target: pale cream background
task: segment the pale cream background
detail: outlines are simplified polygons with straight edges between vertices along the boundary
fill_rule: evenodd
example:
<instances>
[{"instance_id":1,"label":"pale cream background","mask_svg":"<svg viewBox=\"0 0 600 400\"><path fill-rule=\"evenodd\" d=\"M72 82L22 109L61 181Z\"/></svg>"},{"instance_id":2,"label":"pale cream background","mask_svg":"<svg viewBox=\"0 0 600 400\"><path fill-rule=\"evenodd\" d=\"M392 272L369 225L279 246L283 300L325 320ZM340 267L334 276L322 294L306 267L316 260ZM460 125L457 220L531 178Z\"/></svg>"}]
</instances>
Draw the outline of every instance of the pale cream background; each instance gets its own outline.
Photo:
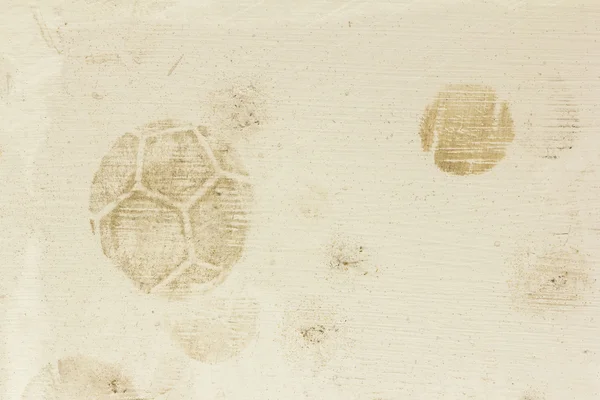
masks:
<instances>
[{"instance_id":1,"label":"pale cream background","mask_svg":"<svg viewBox=\"0 0 600 400\"><path fill-rule=\"evenodd\" d=\"M209 93L245 79L258 82L267 98L263 128L238 143L256 189L252 228L243 258L219 291L251 293L261 305L258 337L239 359L212 366L189 362L168 399L520 399L531 390L548 400L600 398L599 286L591 288L589 306L568 312L533 315L513 310L508 280L513 255L521 249L560 245L555 234L568 232L569 244L579 247L598 276L598 110L600 58L600 4L594 1L257 1L41 1L35 6L17 0L4 0L0 20L1 192L0 399L17 400L31 377L46 363L76 351L126 365L140 385L148 385L173 370L168 360L178 353L161 326L178 305L140 294L105 258L90 231L87 212L90 183L100 160L120 135L142 124L168 116L200 124L210 120ZM517 136L504 161L482 176L452 177L436 169L431 154L421 152L418 129L421 113L445 83L490 84L511 107ZM310 368L287 359L279 337L287 309L306 300L310 305L320 301L348 321L338 343L340 348L324 367ZM578 105L579 132L571 141L573 149L556 152L557 159L542 158L549 146L545 128L557 118L548 100L558 78ZM369 256L370 275L330 275L324 249L340 233L363 244ZM118 53L123 62L90 66L84 57L97 53ZM37 20L45 24L52 41L44 41ZM182 60L169 76L168 71L183 53Z\"/></svg>"}]
</instances>

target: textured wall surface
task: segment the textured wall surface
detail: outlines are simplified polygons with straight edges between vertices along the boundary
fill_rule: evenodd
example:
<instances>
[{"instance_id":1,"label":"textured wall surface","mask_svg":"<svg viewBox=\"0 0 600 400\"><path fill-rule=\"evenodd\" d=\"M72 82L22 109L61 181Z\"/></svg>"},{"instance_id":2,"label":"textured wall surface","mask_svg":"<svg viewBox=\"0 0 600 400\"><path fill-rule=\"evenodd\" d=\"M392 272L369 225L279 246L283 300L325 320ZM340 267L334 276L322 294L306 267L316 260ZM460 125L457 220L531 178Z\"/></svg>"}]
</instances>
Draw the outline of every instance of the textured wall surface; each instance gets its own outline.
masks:
<instances>
[{"instance_id":1,"label":"textured wall surface","mask_svg":"<svg viewBox=\"0 0 600 400\"><path fill-rule=\"evenodd\" d=\"M600 3L594 0L423 1L159 0L2 0L0 24L0 400L394 400L398 399L591 400L600 399L600 136Z\"/></svg>"}]
</instances>

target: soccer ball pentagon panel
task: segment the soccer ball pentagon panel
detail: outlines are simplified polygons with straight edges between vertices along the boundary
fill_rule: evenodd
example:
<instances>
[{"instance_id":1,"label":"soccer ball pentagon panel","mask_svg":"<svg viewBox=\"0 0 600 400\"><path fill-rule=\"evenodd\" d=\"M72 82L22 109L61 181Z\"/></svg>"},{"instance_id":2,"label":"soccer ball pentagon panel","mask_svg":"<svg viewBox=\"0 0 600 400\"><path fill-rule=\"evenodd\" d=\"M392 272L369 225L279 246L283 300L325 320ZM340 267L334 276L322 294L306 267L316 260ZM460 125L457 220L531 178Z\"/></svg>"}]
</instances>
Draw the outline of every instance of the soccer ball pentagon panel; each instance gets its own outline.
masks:
<instances>
[{"instance_id":1,"label":"soccer ball pentagon panel","mask_svg":"<svg viewBox=\"0 0 600 400\"><path fill-rule=\"evenodd\" d=\"M94 233L98 232L103 252L115 264L144 292L174 295L208 290L220 283L242 255L249 225L248 216L253 194L246 172L230 146L211 134L206 127L199 127L172 120L162 120L141 127L120 137L103 158L92 182L90 202L91 222Z\"/></svg>"}]
</instances>

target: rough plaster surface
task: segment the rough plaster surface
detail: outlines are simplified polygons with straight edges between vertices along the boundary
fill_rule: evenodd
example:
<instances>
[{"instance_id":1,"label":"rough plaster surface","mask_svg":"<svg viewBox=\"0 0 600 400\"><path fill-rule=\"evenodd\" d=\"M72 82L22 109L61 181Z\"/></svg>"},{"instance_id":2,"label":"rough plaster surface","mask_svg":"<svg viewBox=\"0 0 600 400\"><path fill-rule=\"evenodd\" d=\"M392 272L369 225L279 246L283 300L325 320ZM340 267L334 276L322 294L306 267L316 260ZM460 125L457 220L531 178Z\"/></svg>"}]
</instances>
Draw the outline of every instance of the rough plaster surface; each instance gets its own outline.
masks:
<instances>
[{"instance_id":1,"label":"rough plaster surface","mask_svg":"<svg viewBox=\"0 0 600 400\"><path fill-rule=\"evenodd\" d=\"M600 6L597 1L335 1L50 0L31 2L4 0L0 18L0 396L7 400L125 400L262 399L393 400L398 399L591 400L600 398L600 241L599 186Z\"/></svg>"}]
</instances>

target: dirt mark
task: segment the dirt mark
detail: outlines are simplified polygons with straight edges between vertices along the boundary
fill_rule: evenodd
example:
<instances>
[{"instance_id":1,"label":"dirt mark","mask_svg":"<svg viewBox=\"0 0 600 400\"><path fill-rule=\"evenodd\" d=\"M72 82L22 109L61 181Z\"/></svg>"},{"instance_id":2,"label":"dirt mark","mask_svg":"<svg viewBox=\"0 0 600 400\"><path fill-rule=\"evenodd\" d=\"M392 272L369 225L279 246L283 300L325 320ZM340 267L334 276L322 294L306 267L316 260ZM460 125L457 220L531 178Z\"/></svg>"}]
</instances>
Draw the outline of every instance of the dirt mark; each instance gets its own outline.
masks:
<instances>
[{"instance_id":1,"label":"dirt mark","mask_svg":"<svg viewBox=\"0 0 600 400\"><path fill-rule=\"evenodd\" d=\"M197 128L174 120L163 120L153 122L122 136L103 158L93 179L90 198L91 224L93 232L99 227L101 244L105 255L144 291L157 293L172 298L180 298L195 291L209 290L221 282L235 263L241 258L249 225L249 210L253 196L252 188L238 160L233 156L235 152L221 140L209 135L204 127Z\"/></svg>"},{"instance_id":2,"label":"dirt mark","mask_svg":"<svg viewBox=\"0 0 600 400\"><path fill-rule=\"evenodd\" d=\"M196 202L189 210L193 236L193 246L197 257L204 261L222 268L228 269L241 258L244 249L243 245L247 233L249 222L246 209L248 199L252 196L251 187L245 183L237 182L233 179L223 178L216 182L205 194L201 201Z\"/></svg>"},{"instance_id":3,"label":"dirt mark","mask_svg":"<svg viewBox=\"0 0 600 400\"><path fill-rule=\"evenodd\" d=\"M101 240L104 253L118 264L126 274L144 290L149 290L168 277L188 256L185 244L185 235L182 218L177 209L147 197L140 193L135 193L130 197L124 200L106 217L101 220Z\"/></svg>"},{"instance_id":4,"label":"dirt mark","mask_svg":"<svg viewBox=\"0 0 600 400\"><path fill-rule=\"evenodd\" d=\"M248 173L241 158L233 144L227 139L204 126L198 126L197 129L209 145L215 158L223 170L235 174L247 176Z\"/></svg>"},{"instance_id":5,"label":"dirt mark","mask_svg":"<svg viewBox=\"0 0 600 400\"><path fill-rule=\"evenodd\" d=\"M523 148L535 157L550 160L557 160L564 154L572 150L581 134L582 126L580 119L578 102L572 88L580 85L566 81L559 76L552 76L534 79L519 86L519 90L524 101L518 105L519 110L528 117L524 122L523 131L518 140Z\"/></svg>"},{"instance_id":6,"label":"dirt mark","mask_svg":"<svg viewBox=\"0 0 600 400\"><path fill-rule=\"evenodd\" d=\"M133 14L140 16L150 16L162 13L163 12L176 5L178 1L172 0L135 0L133 7L134 7Z\"/></svg>"},{"instance_id":7,"label":"dirt mark","mask_svg":"<svg viewBox=\"0 0 600 400\"><path fill-rule=\"evenodd\" d=\"M377 267L373 264L369 249L359 238L350 236L343 234L335 234L333 238L326 248L325 251L326 262L332 279L340 278L342 276L372 276L378 271Z\"/></svg>"},{"instance_id":8,"label":"dirt mark","mask_svg":"<svg viewBox=\"0 0 600 400\"><path fill-rule=\"evenodd\" d=\"M173 200L183 202L187 200L197 192L216 172L216 167L201 145L195 130L186 130L181 132L167 133L146 138L143 163L142 184L148 189L159 193Z\"/></svg>"},{"instance_id":9,"label":"dirt mark","mask_svg":"<svg viewBox=\"0 0 600 400\"><path fill-rule=\"evenodd\" d=\"M251 135L258 132L262 127L266 125L269 119L268 109L266 103L267 99L264 86L258 82L249 82L239 79L233 79L233 82L222 88L215 90L209 94L209 111L211 124L215 129L223 132L232 139L246 138Z\"/></svg>"},{"instance_id":10,"label":"dirt mark","mask_svg":"<svg viewBox=\"0 0 600 400\"><path fill-rule=\"evenodd\" d=\"M190 263L186 270L171 280L165 285L156 287L153 291L154 293L170 300L185 300L195 293L209 291L220 284L226 279L227 275L222 269L209 264Z\"/></svg>"},{"instance_id":11,"label":"dirt mark","mask_svg":"<svg viewBox=\"0 0 600 400\"><path fill-rule=\"evenodd\" d=\"M521 396L520 400L545 400L545 395L539 391L535 390L528 390Z\"/></svg>"},{"instance_id":12,"label":"dirt mark","mask_svg":"<svg viewBox=\"0 0 600 400\"><path fill-rule=\"evenodd\" d=\"M211 364L219 363L239 357L258 335L257 322L260 309L255 299L241 297L233 295L229 297L215 297L199 299L201 310L194 313L194 316L178 318L170 323L171 335L173 339L180 347L188 357L194 360Z\"/></svg>"},{"instance_id":13,"label":"dirt mark","mask_svg":"<svg viewBox=\"0 0 600 400\"><path fill-rule=\"evenodd\" d=\"M542 157L548 159L556 159L560 157L561 153L572 149L580 134L581 127L579 117L578 107L573 96L570 92L565 82L561 78L550 80L551 90L548 97L548 105L551 116L547 124L542 126L545 132L543 140L544 145L541 151L545 151Z\"/></svg>"},{"instance_id":14,"label":"dirt mark","mask_svg":"<svg viewBox=\"0 0 600 400\"><path fill-rule=\"evenodd\" d=\"M497 104L495 91L491 87L476 85L448 85L443 92L439 93L437 98L425 111L420 130L422 150L428 152L434 149L434 161L440 170L456 175L480 174L490 170L501 160L505 157L506 147L514 138L514 128L508 104L503 101L496 116Z\"/></svg>"},{"instance_id":15,"label":"dirt mark","mask_svg":"<svg viewBox=\"0 0 600 400\"><path fill-rule=\"evenodd\" d=\"M167 74L167 76L170 76L174 71L177 67L183 58L184 54L182 54L172 66Z\"/></svg>"},{"instance_id":16,"label":"dirt mark","mask_svg":"<svg viewBox=\"0 0 600 400\"><path fill-rule=\"evenodd\" d=\"M135 182L137 155L139 143L139 139L135 135L127 133L118 139L109 151L103 158L92 182L90 205L90 209L93 213L97 213L104 207L132 189Z\"/></svg>"},{"instance_id":17,"label":"dirt mark","mask_svg":"<svg viewBox=\"0 0 600 400\"><path fill-rule=\"evenodd\" d=\"M347 271L351 269L356 270L361 268L366 261L366 256L364 247L355 243L350 241L350 239L337 237L330 245L330 254L329 267L335 270L342 271Z\"/></svg>"},{"instance_id":18,"label":"dirt mark","mask_svg":"<svg viewBox=\"0 0 600 400\"><path fill-rule=\"evenodd\" d=\"M0 98L5 100L9 98L12 94L14 90L14 82L16 70L12 62L11 63L7 57L0 56Z\"/></svg>"},{"instance_id":19,"label":"dirt mark","mask_svg":"<svg viewBox=\"0 0 600 400\"><path fill-rule=\"evenodd\" d=\"M177 4L176 0L134 0L130 1L118 0L63 0L61 3L62 9L62 13L68 17L68 21L85 23L95 21L102 20L106 21L118 17L122 18L137 17L151 17L161 15Z\"/></svg>"},{"instance_id":20,"label":"dirt mark","mask_svg":"<svg viewBox=\"0 0 600 400\"><path fill-rule=\"evenodd\" d=\"M104 64L113 63L118 64L122 62L119 54L113 53L101 53L89 55L85 57L85 62L88 64Z\"/></svg>"},{"instance_id":21,"label":"dirt mark","mask_svg":"<svg viewBox=\"0 0 600 400\"><path fill-rule=\"evenodd\" d=\"M348 319L340 309L327 303L322 298L309 298L300 303L289 306L282 322L280 341L285 358L294 365L299 365L314 369L318 369L328 364L337 354L350 346L350 341L348 335Z\"/></svg>"},{"instance_id":22,"label":"dirt mark","mask_svg":"<svg viewBox=\"0 0 600 400\"><path fill-rule=\"evenodd\" d=\"M138 395L131 381L118 366L105 363L91 358L80 356L75 356L62 359L41 369L39 373L31 379L26 387L22 397L23 400L68 400L85 398L91 400L143 400Z\"/></svg>"},{"instance_id":23,"label":"dirt mark","mask_svg":"<svg viewBox=\"0 0 600 400\"><path fill-rule=\"evenodd\" d=\"M516 255L513 267L513 274L508 283L512 291L514 304L517 309L535 313L542 313L550 311L567 311L583 307L587 304L593 287L594 281L591 275L591 270L586 261L585 257L575 248L566 246L547 249L526 249Z\"/></svg>"},{"instance_id":24,"label":"dirt mark","mask_svg":"<svg viewBox=\"0 0 600 400\"><path fill-rule=\"evenodd\" d=\"M308 185L302 189L297 199L298 204L298 208L301 214L306 218L314 220L322 218L327 206L329 196L327 190L321 186L313 185Z\"/></svg>"},{"instance_id":25,"label":"dirt mark","mask_svg":"<svg viewBox=\"0 0 600 400\"><path fill-rule=\"evenodd\" d=\"M324 342L326 339L328 334L332 329L335 333L338 329L334 327L330 329L320 324L316 324L316 325L300 329L300 333L308 345L312 344L315 345Z\"/></svg>"}]
</instances>

